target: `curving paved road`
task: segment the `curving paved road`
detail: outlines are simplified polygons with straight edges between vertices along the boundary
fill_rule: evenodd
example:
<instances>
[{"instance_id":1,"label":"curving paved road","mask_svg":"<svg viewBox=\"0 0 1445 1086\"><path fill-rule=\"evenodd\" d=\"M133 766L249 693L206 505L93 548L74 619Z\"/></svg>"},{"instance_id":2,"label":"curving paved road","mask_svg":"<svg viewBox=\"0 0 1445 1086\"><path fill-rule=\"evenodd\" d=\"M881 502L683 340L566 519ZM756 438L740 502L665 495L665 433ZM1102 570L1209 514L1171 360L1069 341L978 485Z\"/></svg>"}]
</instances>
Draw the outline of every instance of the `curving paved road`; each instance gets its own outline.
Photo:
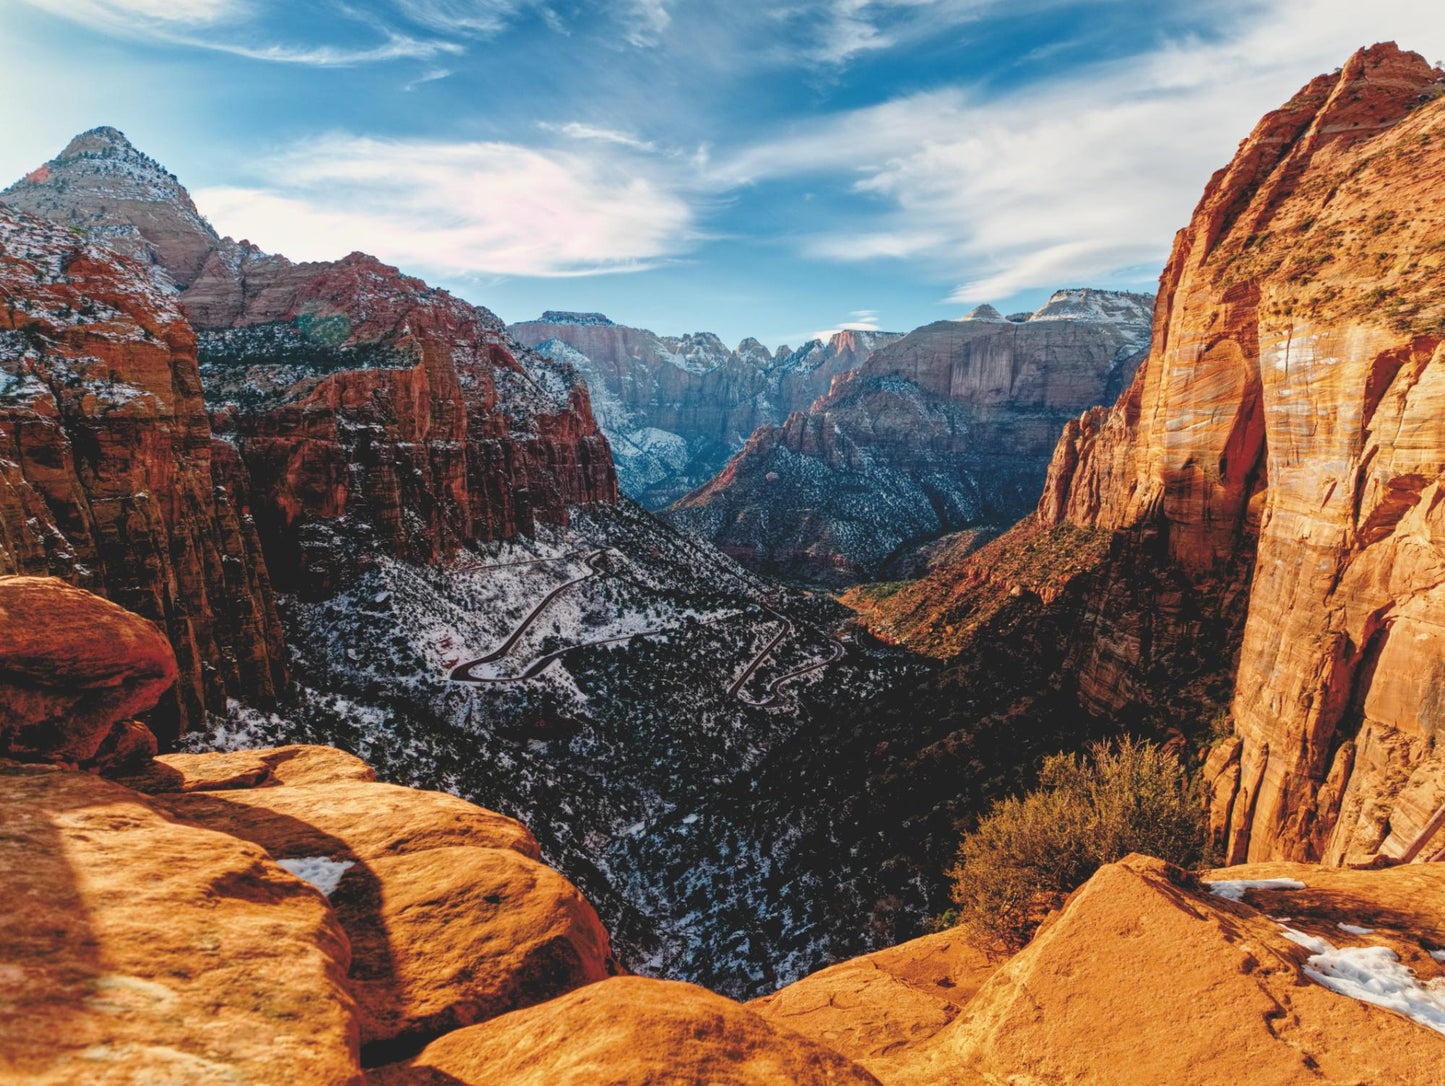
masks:
<instances>
[{"instance_id":1,"label":"curving paved road","mask_svg":"<svg viewBox=\"0 0 1445 1086\"><path fill-rule=\"evenodd\" d=\"M584 559L589 571L556 587L533 608L498 647L485 655L456 665L449 674L450 680L481 685L505 684L530 679L538 675L563 655L576 649L625 642L637 637L653 636L684 628L682 623L612 637L569 645L536 658L519 674L511 676L485 677L472 675L473 669L507 656L526 632L559 595L571 588L604 573L599 564L608 552L604 549L586 553ZM847 650L840 641L832 640L833 654L827 659L813 662L773 679L766 688L767 697L758 702L743 694L743 688L756 671L784 639L795 630L794 622L768 607L768 612L782 624L781 629L750 662L743 672L728 688L728 695L754 708L773 708L785 704L787 700L780 690L785 684L826 667L841 658ZM582 556L583 551L555 558L457 568L460 573L492 568L544 564ZM700 621L702 625L709 625L736 615L722 615Z\"/></svg>"},{"instance_id":2,"label":"curving paved road","mask_svg":"<svg viewBox=\"0 0 1445 1086\"><path fill-rule=\"evenodd\" d=\"M606 550L599 550L586 555L585 559L589 572L580 577L563 583L553 590L540 602L533 609L501 644L500 646L484 656L460 664L451 671L450 678L456 681L483 682L494 682L500 680L475 678L470 673L471 669L507 656L530 627L555 599L569 588L593 578L603 572L597 564L606 554Z\"/></svg>"},{"instance_id":3,"label":"curving paved road","mask_svg":"<svg viewBox=\"0 0 1445 1086\"><path fill-rule=\"evenodd\" d=\"M484 571L494 569L548 564L570 560L581 556L587 552L577 551L550 558L543 558L497 563L474 562L453 567L451 571L460 573Z\"/></svg>"},{"instance_id":4,"label":"curving paved road","mask_svg":"<svg viewBox=\"0 0 1445 1086\"><path fill-rule=\"evenodd\" d=\"M830 639L831 654L827 659L819 660L795 669L770 681L766 688L767 697L760 701L751 699L741 691L741 682L763 661L761 656L755 660L742 680L729 691L745 704L755 708L778 708L792 701L780 690L784 685L804 676L821 670L841 659L846 652L846 648L840 640ZM763 655L767 655L781 638L775 638Z\"/></svg>"}]
</instances>

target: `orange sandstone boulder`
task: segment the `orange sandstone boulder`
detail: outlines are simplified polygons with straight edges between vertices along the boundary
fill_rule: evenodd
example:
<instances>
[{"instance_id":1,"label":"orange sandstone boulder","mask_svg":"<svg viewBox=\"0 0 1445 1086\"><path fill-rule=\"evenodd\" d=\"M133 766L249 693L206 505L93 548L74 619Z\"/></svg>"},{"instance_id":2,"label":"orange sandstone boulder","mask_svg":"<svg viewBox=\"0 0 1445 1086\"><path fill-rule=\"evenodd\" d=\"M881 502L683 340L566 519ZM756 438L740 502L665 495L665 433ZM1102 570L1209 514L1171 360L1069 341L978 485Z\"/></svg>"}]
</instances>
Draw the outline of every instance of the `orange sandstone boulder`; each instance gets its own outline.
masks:
<instances>
[{"instance_id":1,"label":"orange sandstone boulder","mask_svg":"<svg viewBox=\"0 0 1445 1086\"><path fill-rule=\"evenodd\" d=\"M182 820L254 841L279 858L324 855L340 860L364 861L439 847L465 845L514 850L535 860L541 854L536 840L521 823L450 795L361 780L345 780L274 788L158 795L155 802Z\"/></svg>"},{"instance_id":2,"label":"orange sandstone boulder","mask_svg":"<svg viewBox=\"0 0 1445 1086\"><path fill-rule=\"evenodd\" d=\"M998 965L968 943L961 931L951 929L841 963L815 973L775 993L752 1001L748 1006L766 1018L838 1051L886 1080L889 1056L903 1048L921 1043L950 1023Z\"/></svg>"},{"instance_id":3,"label":"orange sandstone boulder","mask_svg":"<svg viewBox=\"0 0 1445 1086\"><path fill-rule=\"evenodd\" d=\"M593 908L567 879L548 867L506 848L445 847L381 858L346 872L331 900L350 939L354 959L348 986L362 1009L362 1043L419 1041L548 999L615 974L608 936Z\"/></svg>"},{"instance_id":4,"label":"orange sandstone boulder","mask_svg":"<svg viewBox=\"0 0 1445 1086\"><path fill-rule=\"evenodd\" d=\"M222 753L161 755L129 775L111 777L138 791L150 794L218 791L278 785L334 783L341 781L374 781L377 773L357 756L331 747L304 745L274 747Z\"/></svg>"},{"instance_id":5,"label":"orange sandstone boulder","mask_svg":"<svg viewBox=\"0 0 1445 1086\"><path fill-rule=\"evenodd\" d=\"M153 623L93 594L50 577L0 576L0 757L19 760L87 764L122 761L155 752L154 738L128 719L152 708L177 678L177 664L170 644Z\"/></svg>"},{"instance_id":6,"label":"orange sandstone boulder","mask_svg":"<svg viewBox=\"0 0 1445 1086\"><path fill-rule=\"evenodd\" d=\"M910 1086L997 1083L1215 1086L1340 1083L1435 1084L1445 1063L1445 1034L1397 1013L1328 988L1319 979L1333 968L1317 956L1327 948L1373 947L1374 964L1413 970L1406 978L1422 1005L1435 997L1430 986L1445 970L1425 949L1440 947L1445 868L1431 864L1389 871L1328 872L1305 864L1218 872L1217 878L1288 878L1305 885L1303 890L1257 891L1235 886L1237 901L1211 893L1190 876L1157 860L1137 856L1103 868L1070 899L1062 913L984 984L956 1020L925 1043L900 1055L884 1080ZM1274 912L1288 920L1272 920L1255 902ZM1444 1001L1438 1011L1445 1030Z\"/></svg>"},{"instance_id":7,"label":"orange sandstone boulder","mask_svg":"<svg viewBox=\"0 0 1445 1086\"><path fill-rule=\"evenodd\" d=\"M367 1079L372 1086L637 1086L641 1084L707 1084L711 1086L876 1086L878 1080L837 1053L773 1024L739 1004L689 984L630 977L607 980L545 1003L452 1033L427 1046L415 1059L371 1072Z\"/></svg>"},{"instance_id":8,"label":"orange sandstone boulder","mask_svg":"<svg viewBox=\"0 0 1445 1086\"><path fill-rule=\"evenodd\" d=\"M348 942L322 899L251 844L218 833L176 824L151 809L136 793L92 775L38 767L0 770L0 865L4 880L0 931L0 1083L33 1086L91 1083L109 1086L229 1086L234 1083L354 1086L360 1082L356 1007L346 989Z\"/></svg>"},{"instance_id":9,"label":"orange sandstone boulder","mask_svg":"<svg viewBox=\"0 0 1445 1086\"><path fill-rule=\"evenodd\" d=\"M271 774L283 777L281 786L157 795L153 802L181 820L253 841L302 875L311 875L329 896L353 949L348 986L361 1008L361 1040L373 1054L420 1043L447 1031L543 1000L617 973L607 933L593 909L567 879L538 862L539 845L522 824L453 796L363 780L286 784L288 772L314 782L332 767L352 775L362 763L341 753L302 747L283 759L277 751L250 752ZM226 774L197 756L182 767L193 780L224 779ZM243 775L256 765L236 754L218 756Z\"/></svg>"}]
</instances>

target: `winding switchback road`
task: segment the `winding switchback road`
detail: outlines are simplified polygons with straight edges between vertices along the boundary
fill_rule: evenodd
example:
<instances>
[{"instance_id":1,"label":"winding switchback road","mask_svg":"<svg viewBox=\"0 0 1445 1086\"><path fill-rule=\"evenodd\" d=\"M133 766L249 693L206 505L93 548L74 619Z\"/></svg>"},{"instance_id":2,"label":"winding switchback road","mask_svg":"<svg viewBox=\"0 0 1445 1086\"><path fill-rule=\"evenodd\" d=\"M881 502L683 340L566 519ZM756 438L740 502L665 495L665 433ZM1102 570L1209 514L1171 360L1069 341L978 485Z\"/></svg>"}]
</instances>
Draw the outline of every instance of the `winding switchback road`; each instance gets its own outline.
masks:
<instances>
[{"instance_id":1,"label":"winding switchback road","mask_svg":"<svg viewBox=\"0 0 1445 1086\"><path fill-rule=\"evenodd\" d=\"M450 680L481 685L507 684L534 678L563 655L576 649L626 642L636 638L668 633L683 628L681 623L570 645L535 658L519 674L508 676L475 676L474 669L507 656L529 629L559 595L571 588L606 572L601 563L608 552L604 549L584 554L588 573L557 586L530 611L498 647L485 655L456 665L449 674ZM743 687L784 639L795 630L794 622L768 607L768 612L782 626L728 688L728 695L754 708L775 708L787 702L780 689L787 683L823 668L841 658L846 650L841 642L832 640L832 654L828 659L815 661L773 679L766 687L768 697L757 702L743 693ZM494 568L544 564L582 556L582 551L556 558L458 567L457 572L470 572ZM726 614L702 620L701 625L709 625L736 615Z\"/></svg>"},{"instance_id":2,"label":"winding switchback road","mask_svg":"<svg viewBox=\"0 0 1445 1086\"><path fill-rule=\"evenodd\" d=\"M498 647L486 655L458 665L449 675L455 681L481 682L514 681L476 678L469 674L473 668L496 660L508 655L528 629L556 598L568 589L603 573L598 563L607 554L604 549L587 554L585 560L590 572L561 584L544 597ZM528 565L537 563L528 562L515 564ZM530 677L525 674L519 678Z\"/></svg>"}]
</instances>

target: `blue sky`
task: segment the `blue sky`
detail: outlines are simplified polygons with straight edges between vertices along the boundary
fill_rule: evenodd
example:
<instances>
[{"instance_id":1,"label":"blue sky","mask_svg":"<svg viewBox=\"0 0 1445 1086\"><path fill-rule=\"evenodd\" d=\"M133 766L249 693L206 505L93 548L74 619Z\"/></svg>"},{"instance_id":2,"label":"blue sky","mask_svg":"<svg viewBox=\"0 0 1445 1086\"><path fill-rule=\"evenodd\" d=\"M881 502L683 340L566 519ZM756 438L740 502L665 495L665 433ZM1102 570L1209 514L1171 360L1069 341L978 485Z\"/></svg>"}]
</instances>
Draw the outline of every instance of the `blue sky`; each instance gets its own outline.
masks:
<instances>
[{"instance_id":1,"label":"blue sky","mask_svg":"<svg viewBox=\"0 0 1445 1086\"><path fill-rule=\"evenodd\" d=\"M1445 4L1420 0L777 0L0 0L1 89L8 104L0 177L14 178L55 154L76 131L113 123L178 175L219 230L298 259L325 259L363 248L517 321L549 308L591 309L666 333L713 329L731 343L751 334L774 346L847 325L903 330L991 301L1006 311L1035 306L1055 287L1090 285L1149 289L1211 171L1225 163L1261 114L1362 45L1391 38L1434 59L1445 54Z\"/></svg>"}]
</instances>

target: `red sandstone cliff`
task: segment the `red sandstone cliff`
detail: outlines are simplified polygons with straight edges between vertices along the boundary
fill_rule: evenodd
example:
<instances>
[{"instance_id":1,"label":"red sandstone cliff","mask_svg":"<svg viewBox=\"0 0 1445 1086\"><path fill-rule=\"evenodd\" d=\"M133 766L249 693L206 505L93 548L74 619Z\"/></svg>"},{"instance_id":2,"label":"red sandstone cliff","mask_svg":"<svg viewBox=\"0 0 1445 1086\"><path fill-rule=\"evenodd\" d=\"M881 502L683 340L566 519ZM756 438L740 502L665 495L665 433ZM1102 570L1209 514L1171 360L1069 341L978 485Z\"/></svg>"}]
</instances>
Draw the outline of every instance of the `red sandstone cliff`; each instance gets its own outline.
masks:
<instances>
[{"instance_id":1,"label":"red sandstone cliff","mask_svg":"<svg viewBox=\"0 0 1445 1086\"><path fill-rule=\"evenodd\" d=\"M194 334L171 297L152 280L144 266L79 239L73 231L0 206L0 572L56 575L107 596L160 624L174 647L182 676L152 721L163 737L230 695L265 701L285 683L281 632L256 534L233 490L216 488L216 449L202 399Z\"/></svg>"},{"instance_id":2,"label":"red sandstone cliff","mask_svg":"<svg viewBox=\"0 0 1445 1086\"><path fill-rule=\"evenodd\" d=\"M667 517L755 567L826 581L868 578L902 545L970 526L1011 524L1035 505L1060 426L1082 408L1111 400L1132 376L1149 335L1150 296L1080 290L1062 291L1028 319L1006 320L991 307L981 307L968 320L931 323L880 349L859 367L834 379L827 395L775 426L761 428L717 476L670 507Z\"/></svg>"},{"instance_id":3,"label":"red sandstone cliff","mask_svg":"<svg viewBox=\"0 0 1445 1086\"><path fill-rule=\"evenodd\" d=\"M291 571L280 583L314 593L335 586L353 564L367 559L373 544L411 561L430 562L454 554L461 545L529 533L535 521L566 523L568 505L616 501L616 481L608 446L592 415L587 389L570 368L541 357L512 341L496 316L357 252L335 263L300 264L229 246L217 251L180 302L200 328L202 373L218 432L234 443L252 479L252 504L273 569ZM359 543L359 548L337 548L338 540Z\"/></svg>"},{"instance_id":4,"label":"red sandstone cliff","mask_svg":"<svg viewBox=\"0 0 1445 1086\"><path fill-rule=\"evenodd\" d=\"M6 203L64 226L50 226L6 212L5 221L44 235L43 244L20 238L7 247L11 379L3 407L22 421L0 430L7 486L0 515L7 569L53 571L115 596L166 626L184 674L173 715L184 721L228 695L263 699L284 681L281 642L266 571L286 590L326 592L379 552L428 563L464 545L528 532L535 521L565 522L569 504L616 500L610 453L575 372L519 347L495 316L358 253L332 263L297 264L216 235L175 178L108 127L77 136L61 155L0 195ZM35 335L66 346L30 348ZM81 236L105 247L80 249Z\"/></svg>"},{"instance_id":5,"label":"red sandstone cliff","mask_svg":"<svg viewBox=\"0 0 1445 1086\"><path fill-rule=\"evenodd\" d=\"M529 531L534 520L565 522L568 504L616 500L611 454L592 416L585 387L571 371L517 345L494 315L357 252L335 262L299 264L215 234L178 182L113 129L101 127L76 138L59 157L2 194L13 205L84 230L113 247L154 263L161 278L179 287L179 306L199 334L201 378L216 430L234 449L222 459L225 489L253 515L278 586L312 593L330 590L377 550L424 563L448 555L467 542L494 540Z\"/></svg>"},{"instance_id":6,"label":"red sandstone cliff","mask_svg":"<svg viewBox=\"0 0 1445 1086\"><path fill-rule=\"evenodd\" d=\"M1249 592L1233 700L1235 738L1211 758L1216 813L1230 860L1315 857L1344 862L1401 853L1445 797L1445 759L1438 753L1445 679L1445 372L1444 248L1445 121L1441 75L1418 56L1385 44L1359 52L1336 74L1317 78L1255 128L1230 165L1212 178L1162 277L1151 356L1118 405L1071 422L1056 451L1039 516L1045 526L1063 523L1159 539L1162 563L1184 574L1190 590L1221 606L1231 593ZM1150 649L1117 628L1098 637L1093 659L1101 701L1128 698L1119 681Z\"/></svg>"}]
</instances>

